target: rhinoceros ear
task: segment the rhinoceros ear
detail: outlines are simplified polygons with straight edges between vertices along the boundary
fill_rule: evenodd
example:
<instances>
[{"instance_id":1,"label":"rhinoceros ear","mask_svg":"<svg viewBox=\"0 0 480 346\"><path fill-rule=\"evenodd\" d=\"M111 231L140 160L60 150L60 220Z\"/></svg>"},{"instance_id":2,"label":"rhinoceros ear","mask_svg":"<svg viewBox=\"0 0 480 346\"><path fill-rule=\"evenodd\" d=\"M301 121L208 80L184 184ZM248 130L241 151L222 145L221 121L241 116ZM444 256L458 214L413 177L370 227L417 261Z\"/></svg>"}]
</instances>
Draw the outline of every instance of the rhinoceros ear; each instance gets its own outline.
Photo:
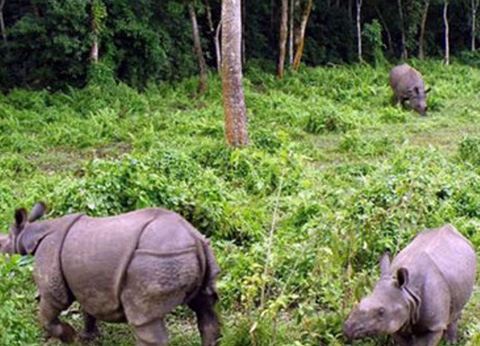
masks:
<instances>
[{"instance_id":1,"label":"rhinoceros ear","mask_svg":"<svg viewBox=\"0 0 480 346\"><path fill-rule=\"evenodd\" d=\"M30 212L28 219L29 222L33 222L42 217L45 213L47 209L47 207L45 203L41 201L36 203Z\"/></svg>"},{"instance_id":2,"label":"rhinoceros ear","mask_svg":"<svg viewBox=\"0 0 480 346\"><path fill-rule=\"evenodd\" d=\"M27 212L25 208L20 208L15 211L15 227L13 227L14 233L17 234L23 229L27 221Z\"/></svg>"},{"instance_id":3,"label":"rhinoceros ear","mask_svg":"<svg viewBox=\"0 0 480 346\"><path fill-rule=\"evenodd\" d=\"M399 268L397 271L397 282L399 289L408 285L409 277L409 273L407 269L405 268Z\"/></svg>"},{"instance_id":4,"label":"rhinoceros ear","mask_svg":"<svg viewBox=\"0 0 480 346\"><path fill-rule=\"evenodd\" d=\"M388 252L386 252L381 258L379 262L380 266L380 272L381 276L384 276L389 275L390 269L390 256Z\"/></svg>"}]
</instances>

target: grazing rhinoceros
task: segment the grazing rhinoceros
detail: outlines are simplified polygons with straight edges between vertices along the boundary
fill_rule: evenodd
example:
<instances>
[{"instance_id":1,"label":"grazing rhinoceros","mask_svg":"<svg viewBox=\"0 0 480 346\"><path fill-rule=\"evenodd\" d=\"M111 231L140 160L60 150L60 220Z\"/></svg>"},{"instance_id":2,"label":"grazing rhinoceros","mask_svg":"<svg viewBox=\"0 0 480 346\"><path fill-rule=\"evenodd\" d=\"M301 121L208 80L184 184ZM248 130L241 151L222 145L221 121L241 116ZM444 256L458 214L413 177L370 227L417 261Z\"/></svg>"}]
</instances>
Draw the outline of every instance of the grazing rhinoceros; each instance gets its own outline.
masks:
<instances>
[{"instance_id":1,"label":"grazing rhinoceros","mask_svg":"<svg viewBox=\"0 0 480 346\"><path fill-rule=\"evenodd\" d=\"M446 225L439 229L427 230L419 233L409 245L396 256L391 264L388 255L383 256L380 262L381 276L371 295L363 299L353 310L344 325L344 335L351 340L382 334L391 334L400 346L437 346L445 332L445 339L453 342L456 338L456 325L462 310L472 293L477 267L476 254L471 244L452 225Z\"/></svg>"},{"instance_id":2,"label":"grazing rhinoceros","mask_svg":"<svg viewBox=\"0 0 480 346\"><path fill-rule=\"evenodd\" d=\"M0 250L5 253L31 254L35 256L35 267L34 274L40 295L39 317L43 326L50 335L68 343L73 341L76 332L71 326L58 320L61 311L67 309L75 299L79 302L84 312L85 322L84 336L91 337L98 333L96 319L111 322L129 322L133 327L140 346L165 345L169 336L164 321L166 314L179 305L185 303L196 313L203 346L217 345L220 334L218 318L214 310L214 305L218 298L215 283L219 268L206 239L192 226L177 214L160 208L143 209L112 217L94 218L81 214L74 214L47 221L34 222L45 213L44 203L37 203L28 217L25 209L16 209L14 222L9 235L0 237Z\"/></svg>"},{"instance_id":3,"label":"grazing rhinoceros","mask_svg":"<svg viewBox=\"0 0 480 346\"><path fill-rule=\"evenodd\" d=\"M425 90L423 78L419 72L407 64L406 63L393 67L390 73L390 85L393 91L393 103L394 105L400 102L404 106L405 101L409 100L411 108L425 117L427 109L426 96L430 89Z\"/></svg>"}]
</instances>

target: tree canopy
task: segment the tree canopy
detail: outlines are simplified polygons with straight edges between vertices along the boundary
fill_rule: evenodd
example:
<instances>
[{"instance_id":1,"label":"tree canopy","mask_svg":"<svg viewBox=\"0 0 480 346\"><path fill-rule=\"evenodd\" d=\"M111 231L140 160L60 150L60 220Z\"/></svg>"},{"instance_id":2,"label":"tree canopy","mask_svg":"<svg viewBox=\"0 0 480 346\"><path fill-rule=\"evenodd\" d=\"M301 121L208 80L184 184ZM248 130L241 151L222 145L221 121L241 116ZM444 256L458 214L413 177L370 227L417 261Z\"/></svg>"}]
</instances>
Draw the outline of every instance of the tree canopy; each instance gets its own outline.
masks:
<instances>
[{"instance_id":1,"label":"tree canopy","mask_svg":"<svg viewBox=\"0 0 480 346\"><path fill-rule=\"evenodd\" d=\"M37 88L49 87L54 89L70 85L81 87L88 82L92 48L97 39L99 59L105 71L118 80L140 88L151 82L174 80L198 74L198 66L189 11L193 3L196 12L202 48L207 64L212 71L217 67L215 37L221 14L221 0L164 1L144 0L5 0L0 11L1 34L0 53L0 86L4 91L17 86ZM383 55L393 61L401 58L402 52L409 57L443 57L445 51L444 0L412 0L392 1L366 0L361 3L360 25L363 44L362 59L370 63L378 59L379 46ZM358 61L358 23L356 2L352 0L315 0L307 23L302 63L309 65L348 64ZM282 1L247 1L242 2L243 35L243 61L247 64L275 64L278 58L282 18ZM473 48L478 35L475 24L478 1L452 0L448 4L449 48L452 55L457 56ZM289 1L294 24L293 42L297 46L302 17L309 0ZM380 23L381 30L370 29Z\"/></svg>"}]
</instances>

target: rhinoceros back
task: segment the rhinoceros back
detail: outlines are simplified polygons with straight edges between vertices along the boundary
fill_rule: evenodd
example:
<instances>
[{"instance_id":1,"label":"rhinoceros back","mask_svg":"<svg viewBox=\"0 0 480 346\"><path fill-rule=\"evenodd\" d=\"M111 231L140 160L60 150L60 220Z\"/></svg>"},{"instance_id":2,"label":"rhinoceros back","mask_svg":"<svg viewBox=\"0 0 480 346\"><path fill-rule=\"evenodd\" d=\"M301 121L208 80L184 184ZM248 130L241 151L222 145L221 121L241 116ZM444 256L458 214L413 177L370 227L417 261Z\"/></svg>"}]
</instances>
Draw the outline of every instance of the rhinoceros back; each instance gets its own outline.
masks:
<instances>
[{"instance_id":1,"label":"rhinoceros back","mask_svg":"<svg viewBox=\"0 0 480 346\"><path fill-rule=\"evenodd\" d=\"M452 313L459 312L467 302L472 292L477 268L477 260L475 251L469 241L456 231L454 227L450 225L446 225L441 228L429 230L420 233L415 238L406 248L397 255L392 263L392 271L402 267L408 268L414 280L420 280L425 281L427 275L433 275L438 271L449 287L451 301L450 301Z\"/></svg>"},{"instance_id":2,"label":"rhinoceros back","mask_svg":"<svg viewBox=\"0 0 480 346\"><path fill-rule=\"evenodd\" d=\"M423 92L424 85L423 79L420 73L407 64L403 64L395 67L391 69L390 76L390 85L396 94L400 96L407 97L409 91L414 87L419 87Z\"/></svg>"},{"instance_id":3,"label":"rhinoceros back","mask_svg":"<svg viewBox=\"0 0 480 346\"><path fill-rule=\"evenodd\" d=\"M70 230L63 244L63 248L61 253L62 271L69 288L85 310L94 316L107 321L120 321L124 319L120 298L122 284L126 270L138 246L143 232L155 219L168 212L161 209L146 209L112 217L99 218L81 217Z\"/></svg>"}]
</instances>

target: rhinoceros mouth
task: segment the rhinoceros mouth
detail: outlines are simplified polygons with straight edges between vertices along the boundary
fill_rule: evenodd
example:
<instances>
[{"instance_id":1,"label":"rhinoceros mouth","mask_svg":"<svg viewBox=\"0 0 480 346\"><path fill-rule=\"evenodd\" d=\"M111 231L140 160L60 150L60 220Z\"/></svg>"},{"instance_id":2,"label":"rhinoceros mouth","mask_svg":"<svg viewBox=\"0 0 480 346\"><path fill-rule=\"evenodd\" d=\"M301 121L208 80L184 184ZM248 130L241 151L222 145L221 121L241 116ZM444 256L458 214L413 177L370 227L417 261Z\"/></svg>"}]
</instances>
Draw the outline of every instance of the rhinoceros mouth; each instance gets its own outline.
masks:
<instances>
[{"instance_id":1,"label":"rhinoceros mouth","mask_svg":"<svg viewBox=\"0 0 480 346\"><path fill-rule=\"evenodd\" d=\"M349 339L361 339L363 338L376 336L380 333L379 332L375 330L367 330L361 326L350 331L346 331L344 332L345 336Z\"/></svg>"}]
</instances>

